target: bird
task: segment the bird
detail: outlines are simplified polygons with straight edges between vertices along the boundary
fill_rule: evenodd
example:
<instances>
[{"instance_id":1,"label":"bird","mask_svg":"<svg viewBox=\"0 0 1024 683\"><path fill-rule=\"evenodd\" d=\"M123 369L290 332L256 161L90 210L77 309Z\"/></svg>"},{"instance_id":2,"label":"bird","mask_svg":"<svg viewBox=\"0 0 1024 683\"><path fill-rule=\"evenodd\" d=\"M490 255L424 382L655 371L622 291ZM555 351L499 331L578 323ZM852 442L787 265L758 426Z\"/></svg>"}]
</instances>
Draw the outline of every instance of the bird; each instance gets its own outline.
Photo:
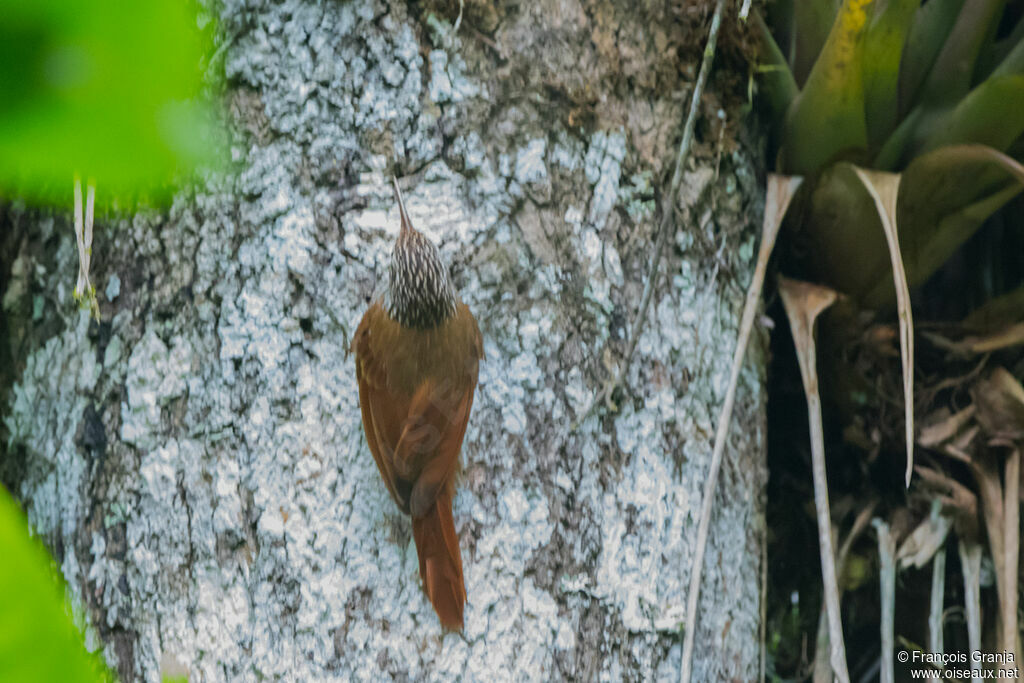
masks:
<instances>
[{"instance_id":1,"label":"bird","mask_svg":"<svg viewBox=\"0 0 1024 683\"><path fill-rule=\"evenodd\" d=\"M460 454L478 381L479 365L484 356L482 337L476 319L459 297L436 246L427 237L412 227L396 177L392 184L402 224L392 252L385 287L370 303L352 338L363 429L369 447L388 492L401 511L411 517L422 585L444 629L462 632L466 595L461 554L452 511L456 479L460 473Z\"/></svg>"}]
</instances>

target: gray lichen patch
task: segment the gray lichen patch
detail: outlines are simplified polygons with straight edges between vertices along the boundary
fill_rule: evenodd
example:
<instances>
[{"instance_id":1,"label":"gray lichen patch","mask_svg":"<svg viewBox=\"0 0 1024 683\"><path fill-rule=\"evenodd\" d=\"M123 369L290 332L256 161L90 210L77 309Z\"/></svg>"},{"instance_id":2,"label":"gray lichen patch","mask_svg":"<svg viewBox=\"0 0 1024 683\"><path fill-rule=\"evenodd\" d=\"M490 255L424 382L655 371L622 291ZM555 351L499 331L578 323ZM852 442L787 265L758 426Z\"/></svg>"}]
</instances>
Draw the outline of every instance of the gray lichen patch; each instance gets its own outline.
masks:
<instances>
[{"instance_id":1,"label":"gray lichen patch","mask_svg":"<svg viewBox=\"0 0 1024 683\"><path fill-rule=\"evenodd\" d=\"M128 360L125 388L128 398L121 406L121 440L143 451L148 451L157 447L161 441L162 411L171 401L183 395L187 388L187 378L192 375L191 350L184 339L174 338L170 349L150 326L143 337L136 343ZM111 359L113 364L120 359Z\"/></svg>"},{"instance_id":2,"label":"gray lichen patch","mask_svg":"<svg viewBox=\"0 0 1024 683\"><path fill-rule=\"evenodd\" d=\"M121 282L101 304L105 333L93 336L76 320L32 350L6 402L10 442L30 463L20 494L51 547L65 547L62 568L123 678L158 679L162 662L177 662L197 680L351 680L521 677L607 679L669 676L678 665L678 633L715 413L721 401L742 295L730 275L750 270L753 203L754 157L744 148L718 155L713 142L701 141L693 165L701 190L684 196L676 249L666 259L618 412L602 409L572 429L620 361L652 254L658 188L670 167L672 134L681 116L680 99L628 81L648 54L626 20L619 58L607 22L624 8L559 3L545 43L534 34L537 8L506 15L485 41L471 22L454 33L454 15L412 16L404 3L285 3L264 6L222 5L222 28L234 38L225 55L236 118L231 147L238 175L212 177L179 193L170 209L116 220L94 261L97 282ZM421 587L409 524L388 496L364 441L349 340L367 304L382 282L399 222L388 184L391 173L401 175L411 220L435 242L483 332L486 356L463 451L464 471L454 505L469 593L464 636L443 634ZM712 531L697 671L707 680L750 677L756 662L763 395L753 361L740 389L741 414L754 417L734 434ZM76 255L61 238L56 269L37 272L27 256L14 307L39 289L58 290ZM89 405L107 443L102 458L76 437ZM561 66L582 66L546 89L543 79ZM580 74L612 73L613 80L574 81ZM605 97L610 110L577 121ZM463 21L491 15L478 6Z\"/></svg>"},{"instance_id":3,"label":"gray lichen patch","mask_svg":"<svg viewBox=\"0 0 1024 683\"><path fill-rule=\"evenodd\" d=\"M23 447L29 464L28 473L18 494L27 505L30 523L44 534L61 527L75 530L80 520L81 507L74 502L87 464L75 445L75 433L99 374L99 366L83 339L89 324L88 312L79 312L61 335L52 338L27 357L21 379L11 390L4 422L8 435L8 448L15 443Z\"/></svg>"}]
</instances>

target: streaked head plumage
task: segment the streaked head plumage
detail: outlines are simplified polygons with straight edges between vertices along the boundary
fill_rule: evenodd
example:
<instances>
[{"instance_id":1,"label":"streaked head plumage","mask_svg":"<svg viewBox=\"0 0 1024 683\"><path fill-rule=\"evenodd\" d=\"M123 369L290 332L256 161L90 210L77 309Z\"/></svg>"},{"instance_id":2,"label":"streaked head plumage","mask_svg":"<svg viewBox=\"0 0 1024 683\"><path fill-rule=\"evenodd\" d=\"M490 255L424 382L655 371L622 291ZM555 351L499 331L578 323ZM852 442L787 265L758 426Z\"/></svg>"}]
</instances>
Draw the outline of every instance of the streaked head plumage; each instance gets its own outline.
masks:
<instances>
[{"instance_id":1,"label":"streaked head plumage","mask_svg":"<svg viewBox=\"0 0 1024 683\"><path fill-rule=\"evenodd\" d=\"M401 229L395 244L389 269L389 280L385 295L385 306L390 316L403 325L413 328L426 329L433 328L456 313L457 298L446 267L441 260L437 247L425 236L413 227L407 213L397 179L393 178L393 186L401 217Z\"/></svg>"}]
</instances>

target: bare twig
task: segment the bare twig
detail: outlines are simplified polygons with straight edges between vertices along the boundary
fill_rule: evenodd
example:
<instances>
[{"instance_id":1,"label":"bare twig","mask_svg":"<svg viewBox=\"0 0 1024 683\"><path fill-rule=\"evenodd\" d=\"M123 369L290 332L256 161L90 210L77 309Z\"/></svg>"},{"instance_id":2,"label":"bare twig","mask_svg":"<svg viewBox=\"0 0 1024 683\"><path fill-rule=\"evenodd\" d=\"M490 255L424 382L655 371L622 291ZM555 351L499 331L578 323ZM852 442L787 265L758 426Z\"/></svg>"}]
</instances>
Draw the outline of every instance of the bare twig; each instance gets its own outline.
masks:
<instances>
[{"instance_id":1,"label":"bare twig","mask_svg":"<svg viewBox=\"0 0 1024 683\"><path fill-rule=\"evenodd\" d=\"M836 291L820 286L779 277L779 292L789 320L807 401L810 432L815 505L818 529L824 598L828 615L831 662L835 677L842 683L849 683L840 611L840 604L829 509L820 396L818 390L814 325L817 316L832 304L837 296Z\"/></svg>"},{"instance_id":2,"label":"bare twig","mask_svg":"<svg viewBox=\"0 0 1024 683\"><path fill-rule=\"evenodd\" d=\"M966 541L961 537L958 547L964 583L964 590L965 610L968 634L968 646L970 651L979 652L981 648L981 625L980 584L982 549L981 545L973 541ZM975 661L972 657L971 668L973 673L972 682L977 683L981 680L981 672L980 661Z\"/></svg>"},{"instance_id":3,"label":"bare twig","mask_svg":"<svg viewBox=\"0 0 1024 683\"><path fill-rule=\"evenodd\" d=\"M1017 662L1019 633L1017 628L1018 578L1018 569L1020 546L1019 503L1020 463L1020 449L1015 447L1007 458L1005 466L1005 485L1003 510L1004 514L1003 526L1004 538L1003 546L1005 567L1004 571L1006 587L1003 593L1004 600L1001 602L1003 634L1003 651L1014 654L1013 661Z\"/></svg>"},{"instance_id":4,"label":"bare twig","mask_svg":"<svg viewBox=\"0 0 1024 683\"><path fill-rule=\"evenodd\" d=\"M761 295L768 263L783 218L791 200L802 182L802 178L769 174L760 248L754 274L747 293L735 348L725 397L718 419L709 471L705 483L687 600L686 635L684 646L684 669L688 669L687 652L692 654L693 640L695 636L698 602L702 577L703 561L710 525L711 511L719 473L726 443L739 377Z\"/></svg>"},{"instance_id":5,"label":"bare twig","mask_svg":"<svg viewBox=\"0 0 1024 683\"><path fill-rule=\"evenodd\" d=\"M944 548L940 548L936 553L933 559L933 571L928 624L929 630L929 649L932 654L940 655L944 653L943 630L943 620L945 585L946 552ZM942 680L937 672L932 678L936 681Z\"/></svg>"},{"instance_id":6,"label":"bare twig","mask_svg":"<svg viewBox=\"0 0 1024 683\"><path fill-rule=\"evenodd\" d=\"M622 385L626 379L635 349L643 330L656 282L660 263L671 227L674 223L675 207L685 164L692 144L699 107L715 52L725 0L717 0L712 19L700 69L692 93L687 117L685 121L668 191L662 198L660 219L654 251L640 302L628 340L626 351L613 381L605 386L594 399L573 426L574 430L591 415L598 405L610 399L616 388Z\"/></svg>"},{"instance_id":7,"label":"bare twig","mask_svg":"<svg viewBox=\"0 0 1024 683\"><path fill-rule=\"evenodd\" d=\"M917 442L927 448L935 448L940 446L951 439L973 418L976 411L975 405L971 404L965 408L935 423L922 428L919 433Z\"/></svg>"},{"instance_id":8,"label":"bare twig","mask_svg":"<svg viewBox=\"0 0 1024 683\"><path fill-rule=\"evenodd\" d=\"M691 98L688 113L676 159L668 194L662 197L661 216L656 247L646 280L643 294L624 358L621 364L616 381L616 386L622 383L628 370L634 352L645 323L667 237L674 222L676 202L685 164L691 147L701 99L714 57L719 29L726 0L717 0L712 19L701 65Z\"/></svg>"},{"instance_id":9,"label":"bare twig","mask_svg":"<svg viewBox=\"0 0 1024 683\"><path fill-rule=\"evenodd\" d=\"M464 0L459 0L459 12L456 20L453 26L452 34L454 35L458 33L460 27L462 22L464 9Z\"/></svg>"},{"instance_id":10,"label":"bare twig","mask_svg":"<svg viewBox=\"0 0 1024 683\"><path fill-rule=\"evenodd\" d=\"M834 679L830 662L830 657L827 607L823 601L819 611L818 627L816 633L812 679L812 683L832 683Z\"/></svg>"},{"instance_id":11,"label":"bare twig","mask_svg":"<svg viewBox=\"0 0 1024 683\"><path fill-rule=\"evenodd\" d=\"M833 678L827 652L829 647L828 624L827 608L823 602L820 612L813 673L813 683L831 683ZM871 520L871 516L877 504L877 500L872 500L860 510L845 538L840 545L835 562L837 577L844 574L847 560L853 545L867 527ZM839 538L838 529L833 529L834 535ZM842 589L840 585L840 599L842 596Z\"/></svg>"},{"instance_id":12,"label":"bare twig","mask_svg":"<svg viewBox=\"0 0 1024 683\"><path fill-rule=\"evenodd\" d=\"M997 596L1001 605L1005 603L1006 584L1004 555L1005 539L1003 524L1004 520L1003 507L1003 492L1000 481L1000 476L992 453L979 452L968 462L977 486L990 551L993 561L996 577Z\"/></svg>"},{"instance_id":13,"label":"bare twig","mask_svg":"<svg viewBox=\"0 0 1024 683\"><path fill-rule=\"evenodd\" d=\"M919 523L903 540L899 545L896 556L900 569L905 569L909 566L920 568L924 567L944 545L947 536L953 521L950 516L942 513L941 496L933 496L930 514Z\"/></svg>"},{"instance_id":14,"label":"bare twig","mask_svg":"<svg viewBox=\"0 0 1024 683\"><path fill-rule=\"evenodd\" d=\"M894 614L895 592L895 539L891 536L888 524L879 517L872 521L877 531L880 562L880 585L881 617L880 630L882 663L880 673L880 683L894 683Z\"/></svg>"},{"instance_id":15,"label":"bare twig","mask_svg":"<svg viewBox=\"0 0 1024 683\"><path fill-rule=\"evenodd\" d=\"M977 423L988 434L987 447L981 457L972 458L971 467L981 494L990 547L995 567L1000 609L1000 646L1011 655L1008 660L1016 662L1020 647L1020 637L1017 626L1018 580L1020 541L1019 507L1020 503L1020 447L1024 433L1024 386L1003 367L996 367L987 378L976 382L971 392L977 409ZM997 458L1005 452L1006 456L1001 468Z\"/></svg>"}]
</instances>

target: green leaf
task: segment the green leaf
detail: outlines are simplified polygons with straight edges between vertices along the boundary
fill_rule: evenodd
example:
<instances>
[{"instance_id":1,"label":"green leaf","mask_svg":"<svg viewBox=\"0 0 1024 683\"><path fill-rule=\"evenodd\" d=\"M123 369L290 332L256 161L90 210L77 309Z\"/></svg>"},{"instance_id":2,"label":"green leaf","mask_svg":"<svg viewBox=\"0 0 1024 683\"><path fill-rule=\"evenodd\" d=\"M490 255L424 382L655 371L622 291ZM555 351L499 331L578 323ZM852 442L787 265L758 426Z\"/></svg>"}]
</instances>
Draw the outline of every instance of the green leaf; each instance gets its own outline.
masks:
<instances>
[{"instance_id":1,"label":"green leaf","mask_svg":"<svg viewBox=\"0 0 1024 683\"><path fill-rule=\"evenodd\" d=\"M919 130L922 125L922 121L926 121L933 113L927 112L923 106L918 106L906 115L895 131L888 138L878 153L872 165L876 170L895 171L903 166L903 161L907 156L911 147L919 138Z\"/></svg>"},{"instance_id":2,"label":"green leaf","mask_svg":"<svg viewBox=\"0 0 1024 683\"><path fill-rule=\"evenodd\" d=\"M980 307L974 310L962 323L963 327L976 331L993 331L1021 321L1021 312L1024 308L1024 285L1001 296L990 300Z\"/></svg>"},{"instance_id":3,"label":"green leaf","mask_svg":"<svg viewBox=\"0 0 1024 683\"><path fill-rule=\"evenodd\" d=\"M865 122L863 80L861 74L864 40L871 0L845 0L820 55L815 64L800 95L792 103L784 124L784 143L781 152L783 169L787 174L810 175L843 152L864 149L867 144L867 131Z\"/></svg>"},{"instance_id":4,"label":"green leaf","mask_svg":"<svg viewBox=\"0 0 1024 683\"><path fill-rule=\"evenodd\" d=\"M921 0L889 0L879 5L869 25L865 39L863 70L865 110L869 142L877 145L894 131L898 121L898 80L900 59L915 12Z\"/></svg>"},{"instance_id":5,"label":"green leaf","mask_svg":"<svg viewBox=\"0 0 1024 683\"><path fill-rule=\"evenodd\" d=\"M2 2L4 19L0 26L0 191L39 201L68 201L73 173L95 179L100 196L156 191L180 172L213 159L212 128L204 114L196 115L203 83L200 68L204 45L198 30L194 4L172 0L153 0L126 3L115 0L97 0L84 4L70 0L35 0L31 2Z\"/></svg>"},{"instance_id":6,"label":"green leaf","mask_svg":"<svg viewBox=\"0 0 1024 683\"><path fill-rule=\"evenodd\" d=\"M794 0L776 0L763 8L763 17L770 28L773 36L783 55L791 62L793 55L793 41L792 36L794 25ZM753 6L750 11L762 11Z\"/></svg>"},{"instance_id":7,"label":"green leaf","mask_svg":"<svg viewBox=\"0 0 1024 683\"><path fill-rule=\"evenodd\" d=\"M1024 73L1024 31L1017 38L1017 42L1007 51L991 75L992 78L997 78L1008 75ZM1019 27L1024 27L1024 21L1020 21Z\"/></svg>"},{"instance_id":8,"label":"green leaf","mask_svg":"<svg viewBox=\"0 0 1024 683\"><path fill-rule=\"evenodd\" d=\"M839 5L838 0L797 0L793 7L794 35L792 70L798 83L805 83L824 45L833 25Z\"/></svg>"},{"instance_id":9,"label":"green leaf","mask_svg":"<svg viewBox=\"0 0 1024 683\"><path fill-rule=\"evenodd\" d=\"M978 86L958 103L919 104L903 121L882 147L872 164L878 169L893 170L901 168L915 156L944 146L966 144L982 144L1004 152L1024 133L1024 75L994 75Z\"/></svg>"},{"instance_id":10,"label":"green leaf","mask_svg":"<svg viewBox=\"0 0 1024 683\"><path fill-rule=\"evenodd\" d=\"M924 152L949 145L975 143L986 145L1001 151L1006 150L1024 131L1024 75L994 76L978 86L950 110L937 118L927 130L928 134L919 147Z\"/></svg>"},{"instance_id":11,"label":"green leaf","mask_svg":"<svg viewBox=\"0 0 1024 683\"><path fill-rule=\"evenodd\" d=\"M773 122L779 122L798 93L797 85L788 64L759 12L754 7L752 14L754 30L758 39L758 47L760 91L764 94L771 110Z\"/></svg>"},{"instance_id":12,"label":"green leaf","mask_svg":"<svg viewBox=\"0 0 1024 683\"><path fill-rule=\"evenodd\" d=\"M988 77L998 65L1005 63L1008 59L1011 52L1020 52L1024 42L1024 20L1018 20L1010 34L1004 38L991 44L983 46L983 51L979 57L975 75L977 79L983 79ZM1017 73L1021 71L1021 56L1009 60L1013 66L1003 73Z\"/></svg>"},{"instance_id":13,"label":"green leaf","mask_svg":"<svg viewBox=\"0 0 1024 683\"><path fill-rule=\"evenodd\" d=\"M909 32L900 67L900 112L907 113L916 105L919 91L925 79L931 71L936 59L945 43L964 4L964 0L929 0L918 9Z\"/></svg>"},{"instance_id":14,"label":"green leaf","mask_svg":"<svg viewBox=\"0 0 1024 683\"><path fill-rule=\"evenodd\" d=\"M113 676L104 666L98 656L86 653L81 634L73 625L60 583L54 577L49 556L37 539L29 538L28 524L17 505L4 487L0 485L0 545L4 550L4 558L0 565L0 648L0 681L75 682L96 682L113 680Z\"/></svg>"},{"instance_id":15,"label":"green leaf","mask_svg":"<svg viewBox=\"0 0 1024 683\"><path fill-rule=\"evenodd\" d=\"M930 71L920 97L920 102L957 102L969 91L976 62L982 46L993 24L1001 14L1006 0L966 0L951 31Z\"/></svg>"}]
</instances>

